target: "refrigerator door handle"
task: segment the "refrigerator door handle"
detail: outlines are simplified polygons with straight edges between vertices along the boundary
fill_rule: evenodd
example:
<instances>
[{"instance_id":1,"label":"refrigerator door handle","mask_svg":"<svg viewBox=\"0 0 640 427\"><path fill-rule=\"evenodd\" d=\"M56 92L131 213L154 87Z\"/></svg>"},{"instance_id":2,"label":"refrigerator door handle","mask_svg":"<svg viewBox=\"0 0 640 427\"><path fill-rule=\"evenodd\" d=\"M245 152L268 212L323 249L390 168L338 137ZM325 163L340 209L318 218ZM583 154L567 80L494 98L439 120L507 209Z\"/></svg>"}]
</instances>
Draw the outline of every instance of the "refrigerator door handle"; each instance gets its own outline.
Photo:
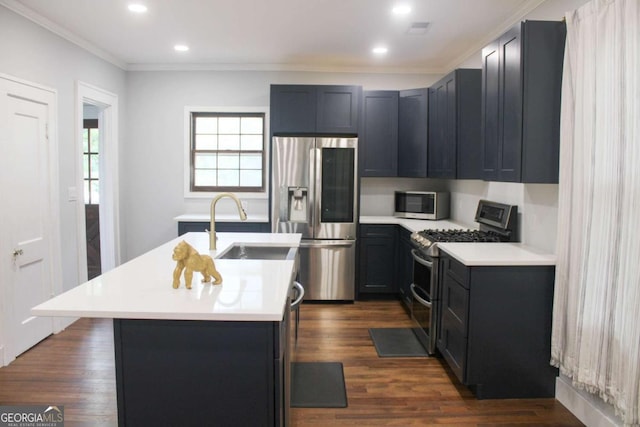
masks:
<instances>
[{"instance_id":1,"label":"refrigerator door handle","mask_svg":"<svg viewBox=\"0 0 640 427\"><path fill-rule=\"evenodd\" d=\"M322 219L321 213L322 211L322 148L314 148L313 161L315 171L314 192L314 214L315 218L313 220L314 238L318 232Z\"/></svg>"},{"instance_id":2,"label":"refrigerator door handle","mask_svg":"<svg viewBox=\"0 0 640 427\"><path fill-rule=\"evenodd\" d=\"M303 241L299 244L301 248L311 248L309 247L318 248L328 248L345 247L349 247L355 244L355 240L330 240L326 241L321 241L307 242Z\"/></svg>"},{"instance_id":3,"label":"refrigerator door handle","mask_svg":"<svg viewBox=\"0 0 640 427\"><path fill-rule=\"evenodd\" d=\"M316 156L315 141L309 151L309 175L308 180L309 184L308 195L308 223L312 229L311 237L315 237L315 212L317 200L316 199L316 183L315 179L316 171Z\"/></svg>"}]
</instances>

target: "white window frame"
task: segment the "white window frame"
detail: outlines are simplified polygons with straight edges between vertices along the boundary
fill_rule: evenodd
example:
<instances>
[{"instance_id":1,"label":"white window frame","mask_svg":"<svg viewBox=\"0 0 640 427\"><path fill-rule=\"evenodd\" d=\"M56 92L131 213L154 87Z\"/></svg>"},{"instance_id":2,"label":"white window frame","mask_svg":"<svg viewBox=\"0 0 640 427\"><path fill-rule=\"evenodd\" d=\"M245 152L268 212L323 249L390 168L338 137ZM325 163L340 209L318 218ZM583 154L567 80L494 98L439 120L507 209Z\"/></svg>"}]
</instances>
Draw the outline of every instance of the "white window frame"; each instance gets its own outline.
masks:
<instances>
[{"instance_id":1,"label":"white window frame","mask_svg":"<svg viewBox=\"0 0 640 427\"><path fill-rule=\"evenodd\" d=\"M209 199L219 193L216 192L191 191L191 117L192 113L260 113L264 114L264 152L264 190L259 192L242 192L240 196L244 199L268 199L268 195L270 183L270 149L269 107L222 107L200 106L185 106L184 111L184 173L183 177L184 185L184 197L196 199Z\"/></svg>"}]
</instances>

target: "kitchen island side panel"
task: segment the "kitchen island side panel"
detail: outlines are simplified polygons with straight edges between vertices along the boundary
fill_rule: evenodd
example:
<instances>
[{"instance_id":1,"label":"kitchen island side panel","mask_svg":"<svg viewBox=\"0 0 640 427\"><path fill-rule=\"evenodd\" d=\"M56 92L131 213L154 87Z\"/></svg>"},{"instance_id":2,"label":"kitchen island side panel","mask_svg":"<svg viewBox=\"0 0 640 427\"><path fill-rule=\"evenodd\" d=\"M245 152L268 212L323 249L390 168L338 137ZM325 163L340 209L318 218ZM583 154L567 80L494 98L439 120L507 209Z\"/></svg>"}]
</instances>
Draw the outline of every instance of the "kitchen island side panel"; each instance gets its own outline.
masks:
<instances>
[{"instance_id":1,"label":"kitchen island side panel","mask_svg":"<svg viewBox=\"0 0 640 427\"><path fill-rule=\"evenodd\" d=\"M160 320L114 319L114 333L118 413L118 426L154 425L159 426L201 426L205 425L228 426L265 426L276 425L275 390L276 377L274 361L277 357L277 333L279 322L224 322Z\"/></svg>"}]
</instances>

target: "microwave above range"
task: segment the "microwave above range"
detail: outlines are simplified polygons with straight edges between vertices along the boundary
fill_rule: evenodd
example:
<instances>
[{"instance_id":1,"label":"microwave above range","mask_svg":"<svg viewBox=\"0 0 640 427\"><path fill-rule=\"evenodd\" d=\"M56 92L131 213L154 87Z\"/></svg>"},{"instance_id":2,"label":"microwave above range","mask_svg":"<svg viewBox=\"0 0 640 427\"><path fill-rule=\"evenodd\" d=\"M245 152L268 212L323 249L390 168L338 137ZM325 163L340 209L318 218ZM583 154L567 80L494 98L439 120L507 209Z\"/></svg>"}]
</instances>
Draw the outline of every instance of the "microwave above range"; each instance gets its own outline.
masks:
<instances>
[{"instance_id":1,"label":"microwave above range","mask_svg":"<svg viewBox=\"0 0 640 427\"><path fill-rule=\"evenodd\" d=\"M394 216L398 217L428 220L435 220L444 219L449 218L450 194L447 192L419 191L395 191L395 205Z\"/></svg>"}]
</instances>

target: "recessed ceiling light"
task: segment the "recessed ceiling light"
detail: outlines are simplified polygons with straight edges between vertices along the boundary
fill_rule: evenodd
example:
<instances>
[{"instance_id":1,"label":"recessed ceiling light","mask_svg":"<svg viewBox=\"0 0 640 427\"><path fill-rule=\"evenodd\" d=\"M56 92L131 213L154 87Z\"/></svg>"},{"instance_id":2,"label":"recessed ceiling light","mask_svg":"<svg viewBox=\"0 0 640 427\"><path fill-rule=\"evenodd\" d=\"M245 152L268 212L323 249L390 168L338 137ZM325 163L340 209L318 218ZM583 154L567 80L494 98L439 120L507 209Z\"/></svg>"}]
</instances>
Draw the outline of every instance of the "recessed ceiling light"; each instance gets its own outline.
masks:
<instances>
[{"instance_id":1,"label":"recessed ceiling light","mask_svg":"<svg viewBox=\"0 0 640 427\"><path fill-rule=\"evenodd\" d=\"M174 50L180 52L185 52L189 50L189 46L185 45L184 45L179 44L174 46Z\"/></svg>"},{"instance_id":2,"label":"recessed ceiling light","mask_svg":"<svg viewBox=\"0 0 640 427\"><path fill-rule=\"evenodd\" d=\"M129 4L128 7L129 11L136 13L143 13L147 12L147 8L145 5L141 4Z\"/></svg>"},{"instance_id":3,"label":"recessed ceiling light","mask_svg":"<svg viewBox=\"0 0 640 427\"><path fill-rule=\"evenodd\" d=\"M393 7L392 12L397 15L405 15L410 13L412 8L408 5L404 4L400 4Z\"/></svg>"},{"instance_id":4,"label":"recessed ceiling light","mask_svg":"<svg viewBox=\"0 0 640 427\"><path fill-rule=\"evenodd\" d=\"M387 53L388 52L388 48L384 46L377 46L372 49L372 52L377 55L383 55Z\"/></svg>"}]
</instances>

